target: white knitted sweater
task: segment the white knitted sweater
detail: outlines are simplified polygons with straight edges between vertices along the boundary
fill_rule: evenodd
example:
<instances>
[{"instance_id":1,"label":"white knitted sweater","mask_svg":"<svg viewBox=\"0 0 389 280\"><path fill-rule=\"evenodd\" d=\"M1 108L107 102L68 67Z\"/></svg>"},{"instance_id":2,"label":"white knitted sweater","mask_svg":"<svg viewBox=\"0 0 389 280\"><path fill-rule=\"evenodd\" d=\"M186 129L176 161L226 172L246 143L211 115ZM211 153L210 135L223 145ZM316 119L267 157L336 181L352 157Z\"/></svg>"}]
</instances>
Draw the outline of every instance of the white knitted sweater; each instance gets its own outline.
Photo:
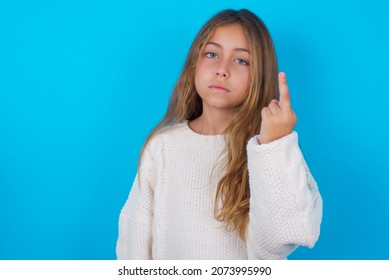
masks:
<instances>
[{"instance_id":1,"label":"white knitted sweater","mask_svg":"<svg viewBox=\"0 0 389 280\"><path fill-rule=\"evenodd\" d=\"M153 138L146 147L140 167L140 186L136 177L128 199L121 212L119 220L119 234L116 251L118 259L284 259L300 245L312 248L319 236L322 213L322 201L316 184L306 164L298 144L298 138L296 132L267 144L259 145L255 136L247 144L250 193L250 208L247 241L243 242L235 231L225 229L224 223L216 221L213 215L214 202L217 183L223 172L222 164L217 165L220 154L225 146L225 137L221 135L201 135L191 130L186 122L174 126Z\"/></svg>"}]
</instances>

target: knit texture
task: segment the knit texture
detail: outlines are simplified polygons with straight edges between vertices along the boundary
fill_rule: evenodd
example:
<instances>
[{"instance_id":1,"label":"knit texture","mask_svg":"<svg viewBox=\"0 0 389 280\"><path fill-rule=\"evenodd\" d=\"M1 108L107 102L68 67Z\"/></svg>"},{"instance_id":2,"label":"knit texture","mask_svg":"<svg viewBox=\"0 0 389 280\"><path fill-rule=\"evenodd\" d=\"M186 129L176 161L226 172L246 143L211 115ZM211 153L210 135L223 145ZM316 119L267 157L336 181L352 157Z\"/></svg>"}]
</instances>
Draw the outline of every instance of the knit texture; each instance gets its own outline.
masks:
<instances>
[{"instance_id":1,"label":"knit texture","mask_svg":"<svg viewBox=\"0 0 389 280\"><path fill-rule=\"evenodd\" d=\"M213 215L214 202L217 184L224 171L222 152L226 144L224 135L202 135L190 130L187 121L173 126L152 139L145 149L140 166L140 176L136 176L128 198L120 214L119 223L119 234L116 250L118 259L284 259L299 245L313 247L319 236L322 213L322 200L316 184L307 166L298 144L298 138L296 132L267 144L259 145L255 136L247 144L250 193L250 206L247 242L243 242L235 231L226 229L224 223L216 221Z\"/></svg>"}]
</instances>

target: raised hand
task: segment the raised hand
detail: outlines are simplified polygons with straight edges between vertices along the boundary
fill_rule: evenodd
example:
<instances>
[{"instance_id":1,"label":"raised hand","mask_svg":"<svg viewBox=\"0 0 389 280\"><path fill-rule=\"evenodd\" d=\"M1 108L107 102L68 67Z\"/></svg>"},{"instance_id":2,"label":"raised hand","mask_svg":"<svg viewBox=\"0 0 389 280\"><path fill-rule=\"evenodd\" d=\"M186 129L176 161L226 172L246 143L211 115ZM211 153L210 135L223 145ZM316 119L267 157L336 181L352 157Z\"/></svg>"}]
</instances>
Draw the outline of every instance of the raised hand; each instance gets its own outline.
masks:
<instances>
[{"instance_id":1,"label":"raised hand","mask_svg":"<svg viewBox=\"0 0 389 280\"><path fill-rule=\"evenodd\" d=\"M288 86L286 80L286 76L284 72L280 72L278 76L279 82L280 100L273 99L268 106L262 109L261 114L262 119L259 139L259 143L262 144L268 143L275 140L287 135L291 133L297 121L296 115L291 106L290 97Z\"/></svg>"}]
</instances>

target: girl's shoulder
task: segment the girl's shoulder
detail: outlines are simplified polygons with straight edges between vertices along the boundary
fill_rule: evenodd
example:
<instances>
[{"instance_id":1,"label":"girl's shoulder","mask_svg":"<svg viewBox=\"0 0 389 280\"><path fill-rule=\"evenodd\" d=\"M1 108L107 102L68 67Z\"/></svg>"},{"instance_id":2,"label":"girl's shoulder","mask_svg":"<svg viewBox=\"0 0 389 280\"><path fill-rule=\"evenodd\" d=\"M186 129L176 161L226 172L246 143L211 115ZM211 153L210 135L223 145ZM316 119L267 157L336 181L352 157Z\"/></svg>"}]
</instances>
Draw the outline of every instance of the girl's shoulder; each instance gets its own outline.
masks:
<instances>
[{"instance_id":1,"label":"girl's shoulder","mask_svg":"<svg viewBox=\"0 0 389 280\"><path fill-rule=\"evenodd\" d=\"M160 129L153 137L153 138L157 140L154 141L158 141L158 139L164 139L166 140L176 136L181 135L187 133L189 128L188 125L187 121L182 122L178 123L177 123L166 126Z\"/></svg>"},{"instance_id":2,"label":"girl's shoulder","mask_svg":"<svg viewBox=\"0 0 389 280\"><path fill-rule=\"evenodd\" d=\"M188 126L188 121L184 121L182 122L173 124L165 127L161 129L161 130L158 134L165 136L170 136L188 132L189 127Z\"/></svg>"},{"instance_id":3,"label":"girl's shoulder","mask_svg":"<svg viewBox=\"0 0 389 280\"><path fill-rule=\"evenodd\" d=\"M164 143L168 143L177 140L177 138L186 138L189 131L188 132L189 129L187 121L186 121L174 124L165 127L160 130L155 134L152 137L149 141L147 145L147 149L152 150L160 149L163 147Z\"/></svg>"},{"instance_id":4,"label":"girl's shoulder","mask_svg":"<svg viewBox=\"0 0 389 280\"><path fill-rule=\"evenodd\" d=\"M219 149L219 147L224 147L226 142L225 135L206 135L200 134L194 131L190 128L187 120L167 126L158 131L149 141L148 146L151 148L160 150L165 149L172 149L176 150L180 147L184 149L188 148L188 146L201 149L205 146L210 147L214 147L215 149Z\"/></svg>"}]
</instances>

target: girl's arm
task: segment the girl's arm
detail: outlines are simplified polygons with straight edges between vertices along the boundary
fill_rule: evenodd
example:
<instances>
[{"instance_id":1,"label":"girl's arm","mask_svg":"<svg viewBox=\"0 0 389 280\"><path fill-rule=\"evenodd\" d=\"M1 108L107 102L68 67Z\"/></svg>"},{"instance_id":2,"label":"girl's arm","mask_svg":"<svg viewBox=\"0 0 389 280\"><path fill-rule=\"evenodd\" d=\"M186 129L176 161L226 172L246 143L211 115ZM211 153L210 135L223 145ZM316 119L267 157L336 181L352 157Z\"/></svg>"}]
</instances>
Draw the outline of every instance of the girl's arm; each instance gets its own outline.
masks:
<instances>
[{"instance_id":1,"label":"girl's arm","mask_svg":"<svg viewBox=\"0 0 389 280\"><path fill-rule=\"evenodd\" d=\"M140 169L140 175L138 173L135 179L129 196L124 206L121 211L119 219L119 236L117 241L116 252L118 259L133 259L137 260L148 259L152 259L152 230L153 212L154 190L156 176L155 153L156 146L155 141L150 141L143 154Z\"/></svg>"},{"instance_id":2,"label":"girl's arm","mask_svg":"<svg viewBox=\"0 0 389 280\"><path fill-rule=\"evenodd\" d=\"M295 131L281 138L266 144L259 145L256 137L252 138L247 145L250 193L250 220L248 228L248 258L273 259L284 259L300 245L312 248L318 239L322 215L322 200L317 185L308 168L298 144L298 136Z\"/></svg>"}]
</instances>

